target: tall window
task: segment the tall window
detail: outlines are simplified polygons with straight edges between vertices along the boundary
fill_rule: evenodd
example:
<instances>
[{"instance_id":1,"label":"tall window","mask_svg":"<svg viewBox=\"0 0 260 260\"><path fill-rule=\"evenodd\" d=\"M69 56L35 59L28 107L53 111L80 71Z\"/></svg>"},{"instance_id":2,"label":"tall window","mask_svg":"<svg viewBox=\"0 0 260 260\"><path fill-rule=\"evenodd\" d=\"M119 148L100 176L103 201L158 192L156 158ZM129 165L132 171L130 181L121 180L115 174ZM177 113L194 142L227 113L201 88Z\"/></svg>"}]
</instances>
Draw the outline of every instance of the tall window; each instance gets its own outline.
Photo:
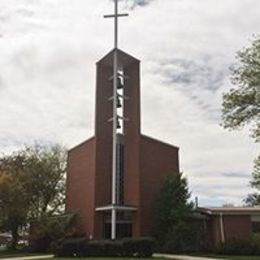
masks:
<instances>
[{"instance_id":1,"label":"tall window","mask_svg":"<svg viewBox=\"0 0 260 260\"><path fill-rule=\"evenodd\" d=\"M117 155L118 153L117 162L117 180L116 184L117 192L117 204L123 205L124 203L124 145L120 143L118 144L117 145Z\"/></svg>"}]
</instances>

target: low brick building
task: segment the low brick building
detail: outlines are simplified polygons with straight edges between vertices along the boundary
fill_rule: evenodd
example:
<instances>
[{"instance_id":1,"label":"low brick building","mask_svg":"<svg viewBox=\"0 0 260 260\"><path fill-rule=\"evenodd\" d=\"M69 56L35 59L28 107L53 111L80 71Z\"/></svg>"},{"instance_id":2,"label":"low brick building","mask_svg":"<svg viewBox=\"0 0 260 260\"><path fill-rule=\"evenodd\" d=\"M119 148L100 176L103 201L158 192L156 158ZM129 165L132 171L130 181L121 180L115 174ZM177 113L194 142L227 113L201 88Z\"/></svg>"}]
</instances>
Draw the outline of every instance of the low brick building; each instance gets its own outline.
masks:
<instances>
[{"instance_id":1,"label":"low brick building","mask_svg":"<svg viewBox=\"0 0 260 260\"><path fill-rule=\"evenodd\" d=\"M109 238L111 231L111 208L117 208L117 222L116 227L117 237L138 236L150 236L152 231L153 209L154 201L165 178L171 173L178 174L179 168L178 147L171 145L141 134L140 127L140 61L120 50L115 50L113 50L97 63L96 104L95 127L95 136L70 150L68 154L67 188L66 199L66 212L78 212L77 228L79 233L90 238ZM108 121L112 115L112 104L110 100L113 88L111 78L113 70L113 57L115 51L118 51L118 60L121 74L125 75L123 84L123 95L127 97L123 100L124 118L128 119L123 121L123 132L117 134L117 150L119 157L117 164L117 205L111 205L112 173L112 123Z\"/></svg>"},{"instance_id":2,"label":"low brick building","mask_svg":"<svg viewBox=\"0 0 260 260\"><path fill-rule=\"evenodd\" d=\"M224 243L231 240L249 240L252 236L252 234L260 232L260 207L208 207L206 208L198 208L197 210L203 217L201 218L204 222L208 235L211 244L216 245L220 243Z\"/></svg>"}]
</instances>

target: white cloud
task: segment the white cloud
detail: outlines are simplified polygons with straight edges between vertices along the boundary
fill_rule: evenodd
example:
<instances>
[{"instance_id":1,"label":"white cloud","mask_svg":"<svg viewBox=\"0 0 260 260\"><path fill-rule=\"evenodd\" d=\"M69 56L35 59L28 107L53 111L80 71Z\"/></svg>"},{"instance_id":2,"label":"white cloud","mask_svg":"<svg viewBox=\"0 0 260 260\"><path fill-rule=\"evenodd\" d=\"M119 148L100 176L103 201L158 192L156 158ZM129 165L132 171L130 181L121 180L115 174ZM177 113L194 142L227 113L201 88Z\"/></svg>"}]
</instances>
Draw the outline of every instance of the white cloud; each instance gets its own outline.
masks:
<instances>
[{"instance_id":1,"label":"white cloud","mask_svg":"<svg viewBox=\"0 0 260 260\"><path fill-rule=\"evenodd\" d=\"M229 66L234 63L235 52L247 45L253 33L258 33L260 1L256 0L221 0L217 1L201 0L157 0L152 1L122 1L120 7L130 12L130 17L120 19L120 47L142 60L142 128L145 133L180 146L181 168L188 177L194 195L198 195L202 204L220 204L226 202L240 203L249 190L248 184L252 167L252 162L258 148L248 136L248 130L230 133L219 126L222 93L230 88L229 75ZM112 0L80 0L72 2L68 0L23 0L2 0L0 6L0 150L9 151L18 147L25 143L31 143L37 140L58 142L71 147L86 139L94 132L95 62L112 48L113 34L112 22L102 18L103 14L113 12Z\"/></svg>"}]
</instances>

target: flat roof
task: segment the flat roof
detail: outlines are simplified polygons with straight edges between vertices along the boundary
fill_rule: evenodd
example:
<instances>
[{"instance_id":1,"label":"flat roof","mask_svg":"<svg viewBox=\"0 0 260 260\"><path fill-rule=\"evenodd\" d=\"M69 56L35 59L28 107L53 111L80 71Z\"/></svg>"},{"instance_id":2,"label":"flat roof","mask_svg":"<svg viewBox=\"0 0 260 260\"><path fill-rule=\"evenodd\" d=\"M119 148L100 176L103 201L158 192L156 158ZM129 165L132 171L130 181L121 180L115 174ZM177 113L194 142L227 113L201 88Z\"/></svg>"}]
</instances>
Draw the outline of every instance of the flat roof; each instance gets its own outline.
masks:
<instances>
[{"instance_id":1,"label":"flat roof","mask_svg":"<svg viewBox=\"0 0 260 260\"><path fill-rule=\"evenodd\" d=\"M260 207L200 207L196 209L198 210L197 211L211 215L217 215L221 214L226 215L260 215Z\"/></svg>"}]
</instances>

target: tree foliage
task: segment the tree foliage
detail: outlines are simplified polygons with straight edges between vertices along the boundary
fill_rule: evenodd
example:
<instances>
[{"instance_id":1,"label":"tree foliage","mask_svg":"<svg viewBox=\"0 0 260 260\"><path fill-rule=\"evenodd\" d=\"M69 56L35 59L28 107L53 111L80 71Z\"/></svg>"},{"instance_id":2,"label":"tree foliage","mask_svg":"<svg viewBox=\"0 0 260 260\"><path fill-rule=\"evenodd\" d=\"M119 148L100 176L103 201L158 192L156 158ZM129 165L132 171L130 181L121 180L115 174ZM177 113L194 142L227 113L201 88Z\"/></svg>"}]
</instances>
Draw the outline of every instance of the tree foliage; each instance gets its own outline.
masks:
<instances>
[{"instance_id":1,"label":"tree foliage","mask_svg":"<svg viewBox=\"0 0 260 260\"><path fill-rule=\"evenodd\" d=\"M28 176L25 172L25 164L26 160L24 156L20 155L11 156L1 158L0 163L0 213L1 211L0 220L0 226L4 229L12 232L13 239L12 244L13 249L17 243L18 237L18 231L19 227L25 224L27 219L27 215L29 211L30 195L27 191L26 184Z\"/></svg>"},{"instance_id":2,"label":"tree foliage","mask_svg":"<svg viewBox=\"0 0 260 260\"><path fill-rule=\"evenodd\" d=\"M55 216L43 216L36 220L32 222L31 226L30 239L30 250L33 252L45 252L49 250L56 243L60 240L65 238L70 237L75 235L75 231L73 227L74 221L75 223L76 214L70 213L71 214L66 214Z\"/></svg>"},{"instance_id":3,"label":"tree foliage","mask_svg":"<svg viewBox=\"0 0 260 260\"><path fill-rule=\"evenodd\" d=\"M17 242L19 229L33 219L37 219L46 215L52 215L60 212L64 207L65 180L66 160L66 154L64 149L58 146L51 147L35 145L34 147L28 147L22 150L15 152L10 155L3 155L0 159L0 223L1 227L12 232L13 238L13 248Z\"/></svg>"},{"instance_id":4,"label":"tree foliage","mask_svg":"<svg viewBox=\"0 0 260 260\"><path fill-rule=\"evenodd\" d=\"M190 194L188 188L187 179L182 176L182 174L176 173L169 175L162 187L158 198L156 202L155 209L155 223L154 232L157 239L161 245L167 251L184 251L190 246L191 242L192 234L191 223L191 219L193 211L193 203L189 202Z\"/></svg>"},{"instance_id":5,"label":"tree foliage","mask_svg":"<svg viewBox=\"0 0 260 260\"><path fill-rule=\"evenodd\" d=\"M30 218L38 218L44 215L52 215L58 213L60 213L63 209L65 194L65 187L66 157L66 153L64 149L59 146L45 147L40 146L36 145L36 146L28 148L24 151L26 158L28 158L27 163L27 174L31 177L27 187L30 194L31 194L30 213Z\"/></svg>"},{"instance_id":6,"label":"tree foliage","mask_svg":"<svg viewBox=\"0 0 260 260\"><path fill-rule=\"evenodd\" d=\"M228 129L238 129L244 126L249 125L252 131L252 136L256 142L260 142L260 37L256 37L250 47L245 48L238 52L237 57L239 65L232 70L232 83L236 86L227 93L223 95L222 112L223 126ZM255 164L251 186L259 191L260 191L260 155L255 160ZM249 194L245 201L249 205L260 205L260 195L257 193Z\"/></svg>"},{"instance_id":7,"label":"tree foliage","mask_svg":"<svg viewBox=\"0 0 260 260\"><path fill-rule=\"evenodd\" d=\"M245 48L238 52L237 57L239 61L239 66L235 67L232 72L232 83L236 86L227 93L223 94L222 112L223 126L228 129L237 129L246 125L251 125L252 129L252 135L258 143L260 136L260 38L256 38L252 43L252 46Z\"/></svg>"},{"instance_id":8,"label":"tree foliage","mask_svg":"<svg viewBox=\"0 0 260 260\"><path fill-rule=\"evenodd\" d=\"M250 183L252 188L256 189L259 192L255 192L251 194L249 194L245 200L246 204L250 206L259 206L260 204L260 193L259 195L260 187L260 156L259 156L255 159L254 170L252 176L252 180Z\"/></svg>"}]
</instances>

